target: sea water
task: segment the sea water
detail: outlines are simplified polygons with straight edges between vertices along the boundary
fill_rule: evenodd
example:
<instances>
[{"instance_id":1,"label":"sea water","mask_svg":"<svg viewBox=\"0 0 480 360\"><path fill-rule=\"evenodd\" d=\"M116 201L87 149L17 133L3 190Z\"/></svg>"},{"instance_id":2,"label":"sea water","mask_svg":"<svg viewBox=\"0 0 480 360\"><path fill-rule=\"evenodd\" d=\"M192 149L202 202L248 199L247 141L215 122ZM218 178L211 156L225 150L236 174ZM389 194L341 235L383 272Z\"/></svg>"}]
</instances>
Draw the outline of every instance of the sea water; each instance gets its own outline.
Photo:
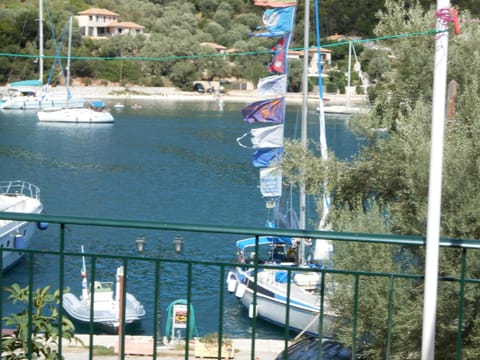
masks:
<instances>
[{"instance_id":1,"label":"sea water","mask_svg":"<svg viewBox=\"0 0 480 360\"><path fill-rule=\"evenodd\" d=\"M0 173L3 180L25 180L40 186L45 212L50 215L157 221L192 224L264 227L266 213L265 204L258 189L258 170L252 166L252 150L239 147L235 139L256 126L242 122L241 109L246 103L218 103L211 101L180 101L162 100L138 102L135 108L132 101L125 100L126 108L120 111L111 110L115 119L114 124L81 124L39 123L35 111L3 110L0 114ZM67 226L65 238L66 252L78 252L83 244L87 253L137 256L135 238L142 234L147 240L144 257L190 259L231 263L235 261L235 241L239 237L196 233L161 232L91 227ZM153 334L153 310L155 306L161 311L161 332L165 324L166 309L170 302L187 296L186 265L162 265L160 272L161 304L153 304L154 266L149 262L133 261L128 264L127 291L133 293L145 306L148 315L136 331L145 334ZM206 266L194 269L192 280L192 298L198 331L202 335L218 331L217 318L220 298L219 269ZM26 260L4 275L4 284L18 283L25 287L28 283L28 269L34 269L34 287L58 284L58 259L37 255L31 264ZM339 158L346 159L357 153L358 141L348 129L348 117L327 115L326 121L328 146ZM246 311L231 294L224 293L224 332L232 336L250 337L250 320ZM65 256L65 286L78 295L81 291L81 257ZM59 227L52 224L47 231L39 232L34 239L33 248L41 250L58 250L60 234ZM95 266L96 280L114 281L116 267L122 265L118 260L98 259ZM300 106L288 106L286 117L286 134L290 137L299 137ZM283 330L258 320L257 337L283 337ZM315 106L309 112L309 132L318 138L318 124ZM184 238L184 253L174 253L172 241L178 234ZM4 294L3 316L15 310ZM87 271L92 264L87 258Z\"/></svg>"}]
</instances>

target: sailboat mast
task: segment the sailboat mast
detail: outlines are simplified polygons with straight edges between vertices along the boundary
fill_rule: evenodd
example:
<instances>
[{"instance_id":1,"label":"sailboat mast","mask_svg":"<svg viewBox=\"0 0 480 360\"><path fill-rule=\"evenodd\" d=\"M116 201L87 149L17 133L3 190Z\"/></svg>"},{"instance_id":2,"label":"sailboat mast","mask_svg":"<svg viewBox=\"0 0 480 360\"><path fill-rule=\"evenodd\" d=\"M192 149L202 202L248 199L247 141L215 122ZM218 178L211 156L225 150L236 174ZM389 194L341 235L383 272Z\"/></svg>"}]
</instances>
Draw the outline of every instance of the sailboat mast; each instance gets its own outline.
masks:
<instances>
[{"instance_id":1,"label":"sailboat mast","mask_svg":"<svg viewBox=\"0 0 480 360\"><path fill-rule=\"evenodd\" d=\"M347 101L346 105L348 109L350 106L350 96L351 76L351 62L352 46L352 42L353 41L349 40L349 48L348 63L347 82L347 91L346 89L347 95Z\"/></svg>"},{"instance_id":2,"label":"sailboat mast","mask_svg":"<svg viewBox=\"0 0 480 360\"><path fill-rule=\"evenodd\" d=\"M39 34L39 80L43 85L43 74L44 64L43 66L44 60L44 54L43 50L44 46L43 29L43 0L39 0L39 30L38 28Z\"/></svg>"},{"instance_id":3,"label":"sailboat mast","mask_svg":"<svg viewBox=\"0 0 480 360\"><path fill-rule=\"evenodd\" d=\"M308 93L308 70L309 50L308 52L309 44L309 0L305 0L304 41L304 51L303 74L302 84L303 90L303 98L301 126L301 143L303 148L307 149L307 137ZM302 167L301 181L300 186L300 208L299 221L300 229L306 229L306 201L305 184L304 173L305 169Z\"/></svg>"},{"instance_id":4,"label":"sailboat mast","mask_svg":"<svg viewBox=\"0 0 480 360\"><path fill-rule=\"evenodd\" d=\"M308 98L308 76L309 54L309 18L310 0L305 0L304 18L304 51L303 74L302 84L303 90L302 118L301 121L301 145L305 150L307 147L307 132ZM300 170L301 172L299 202L300 209L299 210L299 229L306 229L306 203L305 180L305 168L302 166ZM299 255L298 257L302 263L304 260L305 251L304 242L302 241L299 248Z\"/></svg>"},{"instance_id":5,"label":"sailboat mast","mask_svg":"<svg viewBox=\"0 0 480 360\"><path fill-rule=\"evenodd\" d=\"M66 85L67 95L68 93L67 100L67 108L69 104L68 104L70 97L69 84L70 86L70 65L71 59L70 61L71 56L71 52L72 32L72 24L73 18L71 15L69 18L69 35L68 42L67 63L67 68Z\"/></svg>"}]
</instances>

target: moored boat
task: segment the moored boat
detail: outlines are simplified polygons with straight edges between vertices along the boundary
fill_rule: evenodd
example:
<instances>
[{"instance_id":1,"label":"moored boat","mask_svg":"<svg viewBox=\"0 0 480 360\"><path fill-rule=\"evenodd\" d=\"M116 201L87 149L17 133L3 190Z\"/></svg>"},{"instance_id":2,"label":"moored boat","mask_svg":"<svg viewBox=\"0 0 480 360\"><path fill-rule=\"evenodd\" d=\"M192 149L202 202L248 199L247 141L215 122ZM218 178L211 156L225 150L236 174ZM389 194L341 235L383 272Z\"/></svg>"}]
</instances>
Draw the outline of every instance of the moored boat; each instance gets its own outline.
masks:
<instances>
[{"instance_id":1,"label":"moored boat","mask_svg":"<svg viewBox=\"0 0 480 360\"><path fill-rule=\"evenodd\" d=\"M94 102L88 102L86 108L70 108L50 110L40 111L36 113L40 122L52 122L75 123L114 123L114 118L111 113L105 110L105 104L101 101L96 101Z\"/></svg>"},{"instance_id":2,"label":"moored boat","mask_svg":"<svg viewBox=\"0 0 480 360\"><path fill-rule=\"evenodd\" d=\"M145 310L142 304L131 294L126 291L124 299L122 298L124 277L123 272L123 267L117 268L115 291L113 282L106 282L96 281L92 284L88 283L85 267L85 260L83 257L82 280L82 295L78 297L72 293L65 293L63 296L63 307L67 314L75 321L84 324L88 324L92 323L108 331L115 331L123 320L125 325L132 324L142 319L145 315ZM123 304L125 307L125 312L123 315L122 308Z\"/></svg>"},{"instance_id":3,"label":"moored boat","mask_svg":"<svg viewBox=\"0 0 480 360\"><path fill-rule=\"evenodd\" d=\"M39 224L31 222L6 220L0 220L0 245L4 250L2 253L2 270L5 271L17 264L25 254L20 251L5 251L5 249L25 249L29 247L32 237L38 228L42 229L46 228L47 224ZM40 200L40 190L36 185L20 180L12 181L0 181L0 211L17 213L40 214L43 210L43 206Z\"/></svg>"}]
</instances>

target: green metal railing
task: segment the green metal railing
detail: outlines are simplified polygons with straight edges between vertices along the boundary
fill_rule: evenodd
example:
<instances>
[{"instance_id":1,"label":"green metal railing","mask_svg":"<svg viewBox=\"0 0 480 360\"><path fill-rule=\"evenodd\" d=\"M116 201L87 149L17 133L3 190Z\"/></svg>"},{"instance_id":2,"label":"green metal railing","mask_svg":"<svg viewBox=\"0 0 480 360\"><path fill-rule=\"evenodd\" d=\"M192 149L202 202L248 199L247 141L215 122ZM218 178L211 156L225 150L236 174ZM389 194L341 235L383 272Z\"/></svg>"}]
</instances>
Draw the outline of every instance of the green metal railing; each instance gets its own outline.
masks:
<instances>
[{"instance_id":1,"label":"green metal railing","mask_svg":"<svg viewBox=\"0 0 480 360\"><path fill-rule=\"evenodd\" d=\"M135 254L118 254L113 247L111 253L84 252L67 250L66 241L66 233L71 226L117 229L125 229L139 231L169 231L234 236L274 236L331 240L335 242L355 242L420 247L425 246L425 239L421 237L294 230L216 226L121 219L112 219L9 213L0 212L0 219L41 223L49 223L51 232L58 225L58 244L55 249L19 249L7 251L20 251L26 254L27 262L18 265L26 268L27 284L31 290L35 287L36 264L43 259L57 259L51 263L57 262L55 271L59 272L57 284L48 284L59 290L61 299L66 287L66 268L74 259L76 264L80 264L81 257L85 256L90 264L89 271L92 283L97 277L100 261L107 259L122 264L126 276L134 276L134 269L138 269L138 263L152 270L149 274L153 274L152 283L143 285L152 289L153 313L148 321L152 322L153 344L152 352L154 358L161 358L157 346L160 342L160 311L159 307L162 291L167 291L162 272L166 268L182 269L185 279L184 293L188 306L192 303L193 297L198 295L194 289L194 275L198 269L215 269L219 283L214 284L218 292L217 334L219 340L224 338L226 330L224 325L226 272L237 265L233 260L224 262L213 259L204 260L181 258L172 258ZM319 295L321 299L320 330L324 319L324 307L325 285L327 277L342 275L353 277L353 292L352 345L350 350L355 360L357 352L357 319L359 303L360 280L367 277L384 278L388 280L388 312L385 355L388 360L391 356L393 324L392 315L396 282L402 279L423 280L421 275L381 272L349 271L322 268L308 271L316 271L321 274L322 284ZM468 250L479 250L480 242L473 240L440 239L441 246L461 249L461 269L457 277L439 278L440 281L455 282L459 284L458 307L458 326L455 358L462 359L462 325L464 321L463 298L466 284L478 284L479 279L466 279L467 254ZM251 339L250 358L254 360L256 356L257 322L255 316L250 323ZM88 328L88 359L94 358L94 329L92 323ZM186 337L183 355L186 360L191 356L190 341L190 322L186 321ZM121 326L119 337L119 358L125 358L125 327ZM273 267L256 261L248 266L257 269ZM291 335L286 329L283 336L284 348L288 347ZM0 298L0 316L4 318L5 299ZM12 285L5 282L5 274L0 274L0 286L4 287ZM288 278L292 278L292 270L303 271L297 268L284 268L288 273ZM62 355L64 344L61 340L58 346L58 352ZM287 306L289 306L290 287L288 285ZM224 357L220 344L218 358ZM123 297L127 291L127 284L123 289ZM254 305L258 294L254 293ZM33 306L31 297L28 306ZM2 255L7 249L1 248ZM289 320L287 310L286 324ZM62 308L62 299L58 307Z\"/></svg>"}]
</instances>

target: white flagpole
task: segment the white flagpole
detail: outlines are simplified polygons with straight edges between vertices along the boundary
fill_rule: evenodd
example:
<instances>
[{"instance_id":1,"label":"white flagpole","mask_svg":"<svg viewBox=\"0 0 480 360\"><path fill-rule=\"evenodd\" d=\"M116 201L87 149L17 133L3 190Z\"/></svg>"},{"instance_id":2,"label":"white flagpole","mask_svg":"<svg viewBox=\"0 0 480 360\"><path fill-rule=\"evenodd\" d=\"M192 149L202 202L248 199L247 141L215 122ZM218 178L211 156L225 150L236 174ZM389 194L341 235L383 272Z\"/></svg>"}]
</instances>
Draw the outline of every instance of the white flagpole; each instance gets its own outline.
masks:
<instances>
[{"instance_id":1,"label":"white flagpole","mask_svg":"<svg viewBox=\"0 0 480 360\"><path fill-rule=\"evenodd\" d=\"M439 249L442 183L443 144L444 136L447 77L448 39L448 21L439 16L439 12L450 10L450 0L437 0L437 9L436 30L440 32L436 34L432 110L432 126L429 183L426 251L423 316L422 341L422 360L434 360L435 346L435 329L437 304Z\"/></svg>"}]
</instances>

